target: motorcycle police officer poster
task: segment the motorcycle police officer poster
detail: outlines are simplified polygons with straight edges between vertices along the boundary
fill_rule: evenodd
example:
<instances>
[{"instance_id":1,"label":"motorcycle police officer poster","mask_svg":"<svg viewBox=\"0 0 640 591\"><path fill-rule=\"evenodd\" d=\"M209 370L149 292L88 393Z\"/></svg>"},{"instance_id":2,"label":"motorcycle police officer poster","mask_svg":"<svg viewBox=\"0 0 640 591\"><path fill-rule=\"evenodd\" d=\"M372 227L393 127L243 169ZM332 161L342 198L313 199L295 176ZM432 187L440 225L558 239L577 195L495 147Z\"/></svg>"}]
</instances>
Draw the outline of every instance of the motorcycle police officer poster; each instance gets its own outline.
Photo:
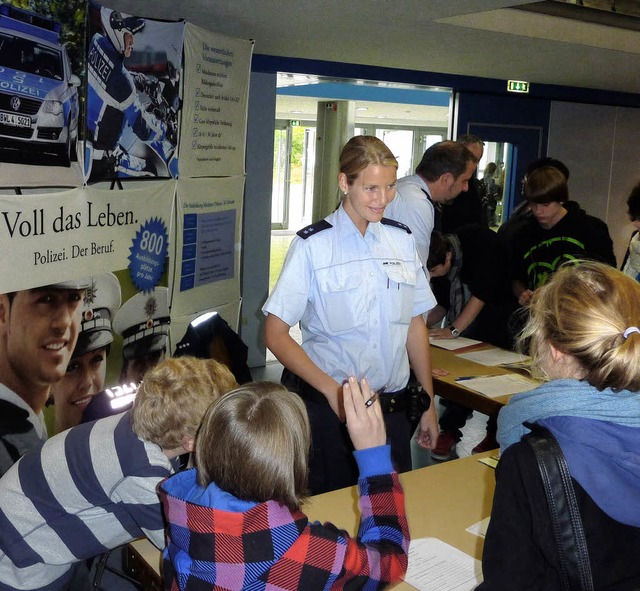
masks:
<instances>
[{"instance_id":1,"label":"motorcycle police officer poster","mask_svg":"<svg viewBox=\"0 0 640 591\"><path fill-rule=\"evenodd\" d=\"M181 106L180 89L184 22L164 22L128 15L91 1L88 6L87 97L84 172L85 182L119 178L178 177L178 123Z\"/></svg>"}]
</instances>

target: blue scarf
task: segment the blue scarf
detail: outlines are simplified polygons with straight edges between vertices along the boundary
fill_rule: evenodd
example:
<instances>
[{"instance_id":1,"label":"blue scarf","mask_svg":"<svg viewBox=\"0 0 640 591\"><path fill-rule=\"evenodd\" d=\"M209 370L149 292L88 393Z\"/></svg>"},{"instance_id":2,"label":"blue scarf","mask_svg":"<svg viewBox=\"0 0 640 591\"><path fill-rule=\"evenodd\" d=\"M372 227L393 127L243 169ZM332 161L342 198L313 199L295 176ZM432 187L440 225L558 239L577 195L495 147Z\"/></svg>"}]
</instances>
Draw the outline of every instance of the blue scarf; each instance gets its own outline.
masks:
<instances>
[{"instance_id":1,"label":"blue scarf","mask_svg":"<svg viewBox=\"0 0 640 591\"><path fill-rule=\"evenodd\" d=\"M498 417L498 428L497 437L502 452L522 438L529 430L523 426L523 422L536 422L550 417L565 416L588 418L633 427L640 427L640 393L624 390L614 393L610 388L600 391L586 382L573 379L552 380L533 390L513 396L508 405L501 410Z\"/></svg>"}]
</instances>

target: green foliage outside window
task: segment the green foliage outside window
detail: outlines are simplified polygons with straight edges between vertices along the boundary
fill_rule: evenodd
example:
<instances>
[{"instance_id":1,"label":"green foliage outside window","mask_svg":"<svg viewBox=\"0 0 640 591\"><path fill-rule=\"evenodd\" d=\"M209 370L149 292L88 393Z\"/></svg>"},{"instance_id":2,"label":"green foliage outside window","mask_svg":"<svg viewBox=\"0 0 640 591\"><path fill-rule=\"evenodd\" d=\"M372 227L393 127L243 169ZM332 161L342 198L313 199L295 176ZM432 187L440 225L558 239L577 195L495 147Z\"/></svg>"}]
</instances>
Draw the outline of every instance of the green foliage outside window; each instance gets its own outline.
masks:
<instances>
[{"instance_id":1,"label":"green foliage outside window","mask_svg":"<svg viewBox=\"0 0 640 591\"><path fill-rule=\"evenodd\" d=\"M11 0L3 2L53 19L61 23L62 27L61 40L66 46L70 58L72 70L75 75L82 76L84 65L84 44L85 22L86 4L84 0Z\"/></svg>"}]
</instances>

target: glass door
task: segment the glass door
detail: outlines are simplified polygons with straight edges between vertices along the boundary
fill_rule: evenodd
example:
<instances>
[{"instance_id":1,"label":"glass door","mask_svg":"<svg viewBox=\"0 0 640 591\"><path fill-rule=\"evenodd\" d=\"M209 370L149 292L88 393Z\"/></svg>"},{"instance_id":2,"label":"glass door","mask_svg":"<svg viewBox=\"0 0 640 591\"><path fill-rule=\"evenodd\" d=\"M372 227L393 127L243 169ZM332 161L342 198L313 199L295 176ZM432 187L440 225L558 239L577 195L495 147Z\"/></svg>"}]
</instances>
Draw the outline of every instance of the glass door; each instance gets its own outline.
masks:
<instances>
[{"instance_id":1,"label":"glass door","mask_svg":"<svg viewBox=\"0 0 640 591\"><path fill-rule=\"evenodd\" d=\"M295 123L288 121L277 121L274 139L274 161L272 203L272 230L298 230L311 222L310 218L312 209L313 187L313 175L315 159L316 130L314 125Z\"/></svg>"},{"instance_id":2,"label":"glass door","mask_svg":"<svg viewBox=\"0 0 640 591\"><path fill-rule=\"evenodd\" d=\"M289 205L290 158L291 146L291 136L288 125L281 122L276 122L274 141L272 204L271 223L272 229L282 229L288 227Z\"/></svg>"},{"instance_id":3,"label":"glass door","mask_svg":"<svg viewBox=\"0 0 640 591\"><path fill-rule=\"evenodd\" d=\"M485 141L483 157L478 165L477 174L480 184L484 208L484 214L490 227L495 228L499 227L506 218L505 196L511 180L509 174L512 159L513 147L510 143Z\"/></svg>"}]
</instances>

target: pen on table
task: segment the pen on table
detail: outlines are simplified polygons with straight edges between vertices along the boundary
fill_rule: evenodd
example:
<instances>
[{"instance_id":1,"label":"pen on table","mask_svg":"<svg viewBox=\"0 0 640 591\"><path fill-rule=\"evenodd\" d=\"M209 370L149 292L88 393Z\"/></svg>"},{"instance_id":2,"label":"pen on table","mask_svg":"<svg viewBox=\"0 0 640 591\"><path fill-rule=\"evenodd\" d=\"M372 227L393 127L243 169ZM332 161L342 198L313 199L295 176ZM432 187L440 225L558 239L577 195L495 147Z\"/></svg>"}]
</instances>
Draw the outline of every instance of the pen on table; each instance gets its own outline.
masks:
<instances>
[{"instance_id":1,"label":"pen on table","mask_svg":"<svg viewBox=\"0 0 640 591\"><path fill-rule=\"evenodd\" d=\"M378 396L378 394L379 393L375 392L374 393L365 403L365 407L367 407L367 408L373 405Z\"/></svg>"},{"instance_id":2,"label":"pen on table","mask_svg":"<svg viewBox=\"0 0 640 591\"><path fill-rule=\"evenodd\" d=\"M465 381L478 378L480 378L497 377L494 375L476 375L474 376L463 376L455 378L455 381Z\"/></svg>"}]
</instances>

